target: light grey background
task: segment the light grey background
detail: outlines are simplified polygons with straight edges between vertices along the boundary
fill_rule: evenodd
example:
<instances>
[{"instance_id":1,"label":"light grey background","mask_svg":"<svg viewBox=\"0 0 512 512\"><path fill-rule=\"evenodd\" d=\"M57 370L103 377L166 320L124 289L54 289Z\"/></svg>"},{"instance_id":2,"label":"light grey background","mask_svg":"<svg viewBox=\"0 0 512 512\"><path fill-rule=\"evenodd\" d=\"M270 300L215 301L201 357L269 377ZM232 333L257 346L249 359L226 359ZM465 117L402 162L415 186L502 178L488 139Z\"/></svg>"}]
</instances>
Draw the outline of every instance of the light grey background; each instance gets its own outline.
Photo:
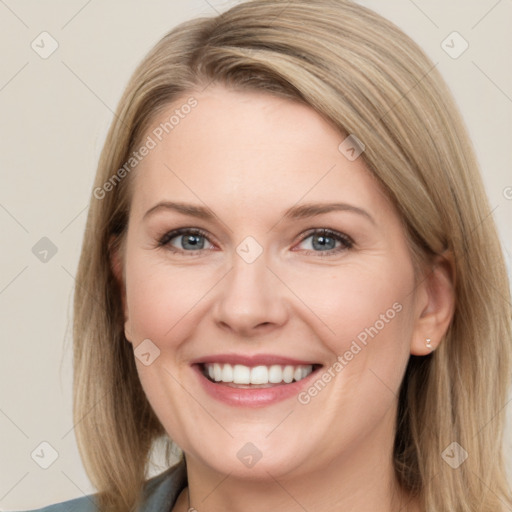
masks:
<instances>
[{"instance_id":1,"label":"light grey background","mask_svg":"<svg viewBox=\"0 0 512 512\"><path fill-rule=\"evenodd\" d=\"M76 445L71 414L71 306L75 274L97 159L117 102L135 66L156 41L178 23L199 15L211 16L238 2L196 0L104 1L95 0L47 1L0 0L1 67L0 72L0 218L1 234L0 269L0 302L2 357L0 361L0 511L38 507L94 492L81 464ZM473 138L494 216L498 224L510 271L512 247L512 76L510 63L512 0L360 0L400 26L427 51L453 90ZM455 30L470 44L467 50L455 60L440 45ZM31 250L42 237L48 237L57 249L56 255ZM46 30L58 43L58 49L45 60L31 47L32 41L40 53L51 49L51 40L39 35ZM59 456L47 470L36 464L50 461L51 449L39 443L48 442ZM463 40L450 38L445 43L459 50ZM511 468L512 444L507 434L507 457ZM502 411L510 416L512 407L509 402ZM155 464L153 474L163 469Z\"/></svg>"}]
</instances>

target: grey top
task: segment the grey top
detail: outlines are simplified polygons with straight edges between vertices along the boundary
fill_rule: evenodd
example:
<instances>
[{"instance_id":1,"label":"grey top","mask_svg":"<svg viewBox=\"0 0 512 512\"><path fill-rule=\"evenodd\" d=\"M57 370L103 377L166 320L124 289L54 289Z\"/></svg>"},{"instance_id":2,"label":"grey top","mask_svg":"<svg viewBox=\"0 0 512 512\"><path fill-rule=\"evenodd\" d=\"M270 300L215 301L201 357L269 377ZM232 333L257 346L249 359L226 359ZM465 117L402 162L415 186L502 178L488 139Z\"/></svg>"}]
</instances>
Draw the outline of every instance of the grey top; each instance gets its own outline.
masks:
<instances>
[{"instance_id":1,"label":"grey top","mask_svg":"<svg viewBox=\"0 0 512 512\"><path fill-rule=\"evenodd\" d=\"M136 512L170 512L175 504L180 493L187 485L186 467L184 461L182 461L164 472L146 481L144 485L144 501ZM97 505L94 494L92 494L39 509L26 512L99 512L99 508Z\"/></svg>"}]
</instances>

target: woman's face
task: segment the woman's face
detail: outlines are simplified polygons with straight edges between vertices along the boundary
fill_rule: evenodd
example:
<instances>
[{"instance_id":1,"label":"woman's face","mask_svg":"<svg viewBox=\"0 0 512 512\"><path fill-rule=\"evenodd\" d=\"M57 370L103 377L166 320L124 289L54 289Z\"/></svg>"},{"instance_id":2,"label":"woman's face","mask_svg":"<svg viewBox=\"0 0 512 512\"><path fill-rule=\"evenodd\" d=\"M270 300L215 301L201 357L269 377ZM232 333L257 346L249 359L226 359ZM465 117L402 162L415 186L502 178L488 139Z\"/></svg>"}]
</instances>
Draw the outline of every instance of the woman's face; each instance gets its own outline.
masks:
<instances>
[{"instance_id":1,"label":"woman's face","mask_svg":"<svg viewBox=\"0 0 512 512\"><path fill-rule=\"evenodd\" d=\"M234 92L217 85L195 95L196 107L182 109L189 95L169 106L148 133L155 144L134 171L133 196L124 253L126 337L133 344L141 384L162 425L193 462L218 471L254 478L305 473L328 464L384 452L387 458L393 437L398 391L414 340L425 336L417 327L418 304L412 264L400 218L349 143L337 130L309 107L263 93ZM168 133L161 128L178 109L181 114Z\"/></svg>"}]
</instances>

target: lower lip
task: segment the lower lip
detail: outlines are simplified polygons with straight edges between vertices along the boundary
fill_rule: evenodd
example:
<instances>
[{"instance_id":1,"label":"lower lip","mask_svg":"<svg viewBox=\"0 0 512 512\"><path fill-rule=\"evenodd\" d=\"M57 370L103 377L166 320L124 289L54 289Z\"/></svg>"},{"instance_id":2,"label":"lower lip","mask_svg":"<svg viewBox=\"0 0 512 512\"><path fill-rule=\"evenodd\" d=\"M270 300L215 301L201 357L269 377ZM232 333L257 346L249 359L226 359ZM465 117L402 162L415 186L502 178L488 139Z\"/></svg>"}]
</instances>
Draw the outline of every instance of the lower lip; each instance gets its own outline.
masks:
<instances>
[{"instance_id":1,"label":"lower lip","mask_svg":"<svg viewBox=\"0 0 512 512\"><path fill-rule=\"evenodd\" d=\"M231 406L248 407L261 407L273 404L297 395L307 386L313 377L317 373L318 369L314 370L311 374L299 381L288 384L280 384L265 388L240 388L232 387L222 383L216 383L211 381L205 377L199 365L192 366L198 374L201 384L207 393L216 399Z\"/></svg>"}]
</instances>

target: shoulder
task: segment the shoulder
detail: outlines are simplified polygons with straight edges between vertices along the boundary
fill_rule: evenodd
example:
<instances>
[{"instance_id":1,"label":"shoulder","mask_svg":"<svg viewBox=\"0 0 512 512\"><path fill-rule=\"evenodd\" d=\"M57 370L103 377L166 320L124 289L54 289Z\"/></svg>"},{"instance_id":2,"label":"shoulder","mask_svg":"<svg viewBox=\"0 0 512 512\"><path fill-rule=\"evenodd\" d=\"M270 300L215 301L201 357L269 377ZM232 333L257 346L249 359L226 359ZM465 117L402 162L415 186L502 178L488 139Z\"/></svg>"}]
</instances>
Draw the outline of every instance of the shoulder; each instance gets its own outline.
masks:
<instances>
[{"instance_id":1,"label":"shoulder","mask_svg":"<svg viewBox=\"0 0 512 512\"><path fill-rule=\"evenodd\" d=\"M158 475L153 477L145 482L143 494L143 503L137 512L156 512L162 510L168 510L175 502L180 492L186 485L186 470L184 460ZM82 497L51 505L42 508L23 512L100 512L96 499L96 494L90 494Z\"/></svg>"},{"instance_id":2,"label":"shoulder","mask_svg":"<svg viewBox=\"0 0 512 512\"><path fill-rule=\"evenodd\" d=\"M45 507L37 510L25 511L26 512L99 512L99 508L97 507L95 499L95 495L87 495L85 496Z\"/></svg>"}]
</instances>

